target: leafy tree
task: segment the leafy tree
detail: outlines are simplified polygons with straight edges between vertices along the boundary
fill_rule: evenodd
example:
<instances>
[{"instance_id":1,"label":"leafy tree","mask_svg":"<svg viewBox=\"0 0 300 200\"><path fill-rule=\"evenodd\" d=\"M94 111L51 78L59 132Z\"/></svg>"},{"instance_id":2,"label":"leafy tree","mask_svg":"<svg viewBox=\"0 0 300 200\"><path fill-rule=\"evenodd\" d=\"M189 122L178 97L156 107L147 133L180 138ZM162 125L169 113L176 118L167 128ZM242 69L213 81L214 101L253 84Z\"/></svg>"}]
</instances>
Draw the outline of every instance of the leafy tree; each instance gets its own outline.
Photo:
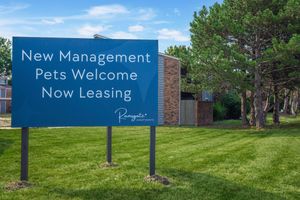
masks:
<instances>
[{"instance_id":1,"label":"leafy tree","mask_svg":"<svg viewBox=\"0 0 300 200\"><path fill-rule=\"evenodd\" d=\"M216 4L208 11L205 6L199 13L195 13L193 22L191 24L191 36L193 57L195 61L192 67L192 80L195 82L201 83L202 87L216 91L227 89L233 89L237 91L241 94L242 102L242 107L241 111L242 113L243 125L247 125L248 121L246 115L246 90L249 86L249 77L248 68L251 68L252 61L240 51L240 45L236 39L227 31L227 23L225 19L226 12L223 5Z\"/></svg>"},{"instance_id":2,"label":"leafy tree","mask_svg":"<svg viewBox=\"0 0 300 200\"><path fill-rule=\"evenodd\" d=\"M190 47L184 46L185 45L179 46L175 46L177 45L168 47L166 51L165 50L165 54L179 58L181 63L181 91L183 92L187 92L196 93L200 91L198 89L197 91L191 90L191 85L193 85L190 78L191 69L192 61L191 51Z\"/></svg>"},{"instance_id":3,"label":"leafy tree","mask_svg":"<svg viewBox=\"0 0 300 200\"><path fill-rule=\"evenodd\" d=\"M269 80L269 81L273 86L274 103L273 116L273 124L280 124L279 117L279 93L280 89L287 89L290 91L296 90L300 85L300 35L295 34L286 44L283 40L274 39L272 42L273 44L271 48L267 49L265 53L263 58L265 62L265 79Z\"/></svg>"},{"instance_id":4,"label":"leafy tree","mask_svg":"<svg viewBox=\"0 0 300 200\"><path fill-rule=\"evenodd\" d=\"M263 127L265 122L264 117L264 113L262 107L262 96L263 90L269 82L266 78L267 74L272 74L274 80L280 77L274 64L277 62L271 61L266 63L263 58L266 50L274 45L273 41L276 40L287 43L294 33L299 32L299 16L300 0L256 0L252 1L236 0L228 0L224 3L228 5L228 14L229 18L233 19L235 23L231 27L237 27L231 30L238 30L232 34L243 44L242 49L247 50L246 52L255 63L255 66L253 71L255 92L255 110L256 124L258 128ZM273 87L275 96L278 91L278 86ZM278 98L273 98L277 101L278 101ZM274 110L278 112L279 108Z\"/></svg>"},{"instance_id":5,"label":"leafy tree","mask_svg":"<svg viewBox=\"0 0 300 200\"><path fill-rule=\"evenodd\" d=\"M205 86L217 89L226 86L233 88L242 93L243 100L245 100L245 89L252 89L254 92L254 101L256 124L257 128L261 128L265 125L263 105L263 91L266 83L265 74L272 74L274 67L270 66L275 62L265 62L264 55L267 49L272 48L275 39L287 43L294 33L298 33L300 28L299 11L300 5L299 0L225 0L222 5L216 4L208 10L204 7L200 12L194 14L194 19L191 24L191 29L192 51L196 61L195 70L199 70L195 77L198 80L206 77Z\"/></svg>"},{"instance_id":6,"label":"leafy tree","mask_svg":"<svg viewBox=\"0 0 300 200\"><path fill-rule=\"evenodd\" d=\"M0 76L10 76L11 74L12 63L11 56L11 42L7 39L0 37Z\"/></svg>"}]
</instances>

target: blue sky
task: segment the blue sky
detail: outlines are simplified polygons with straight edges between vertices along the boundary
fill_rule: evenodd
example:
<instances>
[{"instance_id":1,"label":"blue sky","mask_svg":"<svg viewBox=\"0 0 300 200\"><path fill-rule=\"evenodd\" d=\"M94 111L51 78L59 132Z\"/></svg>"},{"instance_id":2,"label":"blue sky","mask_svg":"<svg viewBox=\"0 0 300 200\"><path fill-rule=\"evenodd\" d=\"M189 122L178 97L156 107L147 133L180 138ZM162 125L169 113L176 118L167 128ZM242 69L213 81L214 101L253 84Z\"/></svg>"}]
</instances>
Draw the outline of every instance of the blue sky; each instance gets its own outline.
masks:
<instances>
[{"instance_id":1,"label":"blue sky","mask_svg":"<svg viewBox=\"0 0 300 200\"><path fill-rule=\"evenodd\" d=\"M112 38L133 39L158 39L159 43L160 51L164 51L170 45L190 45L189 23L192 21L194 11L198 11L203 5L210 6L217 2L221 3L222 0L151 0L110 1L108 0L71 0L52 0L48 1L40 0L32 0L22 1L14 0L10 1L6 0L0 0L0 36L8 38L15 36L59 37L69 37L90 38L96 33Z\"/></svg>"}]
</instances>

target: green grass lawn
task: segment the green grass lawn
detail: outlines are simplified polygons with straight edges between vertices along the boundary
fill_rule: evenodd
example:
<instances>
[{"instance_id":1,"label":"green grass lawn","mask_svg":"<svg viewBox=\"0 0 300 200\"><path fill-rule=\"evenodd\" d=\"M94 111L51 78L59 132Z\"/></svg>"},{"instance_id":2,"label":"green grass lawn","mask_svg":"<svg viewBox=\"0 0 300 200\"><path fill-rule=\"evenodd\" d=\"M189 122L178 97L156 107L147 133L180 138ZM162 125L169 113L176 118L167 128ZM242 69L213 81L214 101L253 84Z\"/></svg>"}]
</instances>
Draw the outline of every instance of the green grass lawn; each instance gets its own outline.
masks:
<instances>
[{"instance_id":1,"label":"green grass lawn","mask_svg":"<svg viewBox=\"0 0 300 200\"><path fill-rule=\"evenodd\" d=\"M113 128L113 161L117 163L119 167L111 168L99 168L99 164L105 162L105 128L83 128L31 129L29 143L29 180L33 187L8 192L4 187L9 183L19 179L20 167L20 129L0 129L0 199L120 199L125 200L142 199L257 199L300 199L300 118L284 118L281 127L268 126L265 130L245 129L239 128L239 121L223 122L218 122L214 126L198 128L192 127L157 127L157 174L167 176L172 183L168 187L157 183L144 181L144 177L148 174L149 156L149 127L123 127Z\"/></svg>"}]
</instances>

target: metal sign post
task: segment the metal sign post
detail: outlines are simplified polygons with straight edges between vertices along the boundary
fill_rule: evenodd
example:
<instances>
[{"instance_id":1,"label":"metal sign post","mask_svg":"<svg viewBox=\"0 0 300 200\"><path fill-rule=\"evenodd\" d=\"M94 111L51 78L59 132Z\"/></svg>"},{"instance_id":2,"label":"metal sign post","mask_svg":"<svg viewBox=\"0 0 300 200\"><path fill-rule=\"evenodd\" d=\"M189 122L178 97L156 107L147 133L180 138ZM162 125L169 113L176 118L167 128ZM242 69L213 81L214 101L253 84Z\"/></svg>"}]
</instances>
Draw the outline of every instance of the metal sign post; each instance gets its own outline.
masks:
<instances>
[{"instance_id":1,"label":"metal sign post","mask_svg":"<svg viewBox=\"0 0 300 200\"><path fill-rule=\"evenodd\" d=\"M150 126L150 174L148 175L152 176L155 175L155 155L156 139L156 126Z\"/></svg>"},{"instance_id":2,"label":"metal sign post","mask_svg":"<svg viewBox=\"0 0 300 200\"><path fill-rule=\"evenodd\" d=\"M112 126L108 126L107 129L107 142L106 144L107 146L106 151L107 149L106 153L106 157L107 163L112 164Z\"/></svg>"},{"instance_id":3,"label":"metal sign post","mask_svg":"<svg viewBox=\"0 0 300 200\"><path fill-rule=\"evenodd\" d=\"M28 181L28 142L29 128L27 128L23 127L21 130L21 135L22 133L21 140L21 173L20 180L23 181Z\"/></svg>"}]
</instances>

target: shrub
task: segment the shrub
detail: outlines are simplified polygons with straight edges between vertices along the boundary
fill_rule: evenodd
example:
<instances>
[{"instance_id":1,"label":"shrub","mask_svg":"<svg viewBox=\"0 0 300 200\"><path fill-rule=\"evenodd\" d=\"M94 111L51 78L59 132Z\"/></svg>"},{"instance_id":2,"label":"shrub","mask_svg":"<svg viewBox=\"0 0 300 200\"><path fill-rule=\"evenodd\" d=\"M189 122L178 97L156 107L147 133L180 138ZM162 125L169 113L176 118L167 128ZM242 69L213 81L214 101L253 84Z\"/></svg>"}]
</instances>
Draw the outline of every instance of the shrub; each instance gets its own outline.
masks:
<instances>
[{"instance_id":1,"label":"shrub","mask_svg":"<svg viewBox=\"0 0 300 200\"><path fill-rule=\"evenodd\" d=\"M213 108L214 120L235 119L240 119L241 115L241 101L240 97L236 92L232 91L230 92L229 92L220 96L218 101L215 103ZM250 103L248 99L246 103L246 108L248 114L250 111Z\"/></svg>"},{"instance_id":2,"label":"shrub","mask_svg":"<svg viewBox=\"0 0 300 200\"><path fill-rule=\"evenodd\" d=\"M216 102L215 104L214 102L213 109L213 119L214 121L223 120L225 117L226 113L226 109L220 102Z\"/></svg>"},{"instance_id":3,"label":"shrub","mask_svg":"<svg viewBox=\"0 0 300 200\"><path fill-rule=\"evenodd\" d=\"M241 101L239 96L234 92L230 92L226 94L221 98L221 102L226 109L225 119L239 119L241 115Z\"/></svg>"}]
</instances>

